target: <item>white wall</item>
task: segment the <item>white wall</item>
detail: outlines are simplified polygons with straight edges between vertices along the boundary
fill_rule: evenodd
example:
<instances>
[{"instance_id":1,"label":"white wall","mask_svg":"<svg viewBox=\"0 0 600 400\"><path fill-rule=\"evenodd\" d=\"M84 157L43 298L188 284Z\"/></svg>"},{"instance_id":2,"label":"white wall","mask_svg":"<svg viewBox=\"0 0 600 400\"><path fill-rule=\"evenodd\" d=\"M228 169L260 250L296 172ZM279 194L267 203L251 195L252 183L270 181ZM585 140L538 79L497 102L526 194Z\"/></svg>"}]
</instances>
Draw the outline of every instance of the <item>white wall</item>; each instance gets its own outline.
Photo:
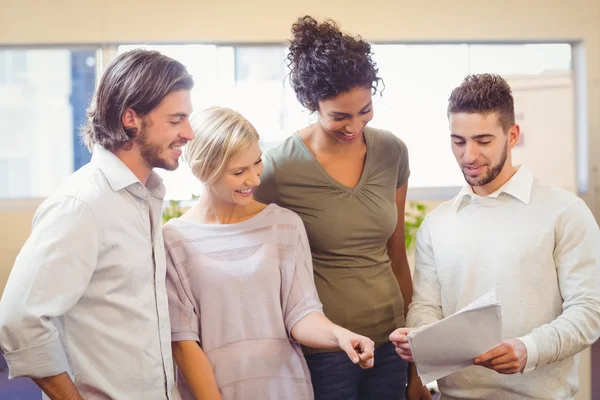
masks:
<instances>
[{"instance_id":1,"label":"white wall","mask_svg":"<svg viewBox=\"0 0 600 400\"><path fill-rule=\"evenodd\" d=\"M571 74L546 74L534 76L510 77L508 80L512 88L515 101L516 122L521 126L521 143L512 152L514 164L526 164L541 182L566 189L577 194L576 165L576 160L573 87Z\"/></svg>"}]
</instances>

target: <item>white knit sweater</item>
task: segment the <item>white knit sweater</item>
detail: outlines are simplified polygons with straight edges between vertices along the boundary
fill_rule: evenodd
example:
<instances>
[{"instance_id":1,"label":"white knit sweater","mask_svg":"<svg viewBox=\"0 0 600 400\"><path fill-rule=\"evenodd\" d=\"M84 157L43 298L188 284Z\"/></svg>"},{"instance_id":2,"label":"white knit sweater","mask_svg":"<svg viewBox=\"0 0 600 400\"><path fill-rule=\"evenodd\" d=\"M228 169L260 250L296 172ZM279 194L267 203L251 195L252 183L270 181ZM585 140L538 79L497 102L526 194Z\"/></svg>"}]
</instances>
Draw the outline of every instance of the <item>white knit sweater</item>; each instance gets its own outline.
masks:
<instances>
[{"instance_id":1,"label":"white knit sweater","mask_svg":"<svg viewBox=\"0 0 600 400\"><path fill-rule=\"evenodd\" d=\"M504 339L523 337L534 349L529 350L538 361L533 371L521 374L503 375L483 367L472 366L438 381L443 399L572 399L578 389L578 353L596 341L600 335L600 231L593 216L583 201L569 192L539 184L525 167L521 168L501 189L486 197L477 196L468 185L452 200L442 204L427 217L418 233L414 283L414 295L407 321L408 326L417 327L443 318L455 312L490 290L495 289L502 306Z\"/></svg>"}]
</instances>

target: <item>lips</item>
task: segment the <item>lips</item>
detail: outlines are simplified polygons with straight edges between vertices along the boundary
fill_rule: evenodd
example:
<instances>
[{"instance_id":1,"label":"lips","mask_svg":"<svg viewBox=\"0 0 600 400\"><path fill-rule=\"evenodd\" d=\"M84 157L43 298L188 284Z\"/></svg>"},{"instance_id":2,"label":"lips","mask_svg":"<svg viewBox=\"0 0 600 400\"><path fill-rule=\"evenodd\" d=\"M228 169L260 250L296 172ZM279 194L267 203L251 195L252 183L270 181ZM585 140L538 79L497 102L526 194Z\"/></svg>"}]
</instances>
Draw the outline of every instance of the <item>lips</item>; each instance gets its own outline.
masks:
<instances>
[{"instance_id":1,"label":"lips","mask_svg":"<svg viewBox=\"0 0 600 400\"><path fill-rule=\"evenodd\" d=\"M247 196L251 196L254 190L254 188L247 188L249 189L236 190L235 192L242 196L247 197Z\"/></svg>"},{"instance_id":2,"label":"lips","mask_svg":"<svg viewBox=\"0 0 600 400\"><path fill-rule=\"evenodd\" d=\"M338 131L336 132L341 139L348 141L352 141L358 137L358 134L349 134L344 132Z\"/></svg>"},{"instance_id":3,"label":"lips","mask_svg":"<svg viewBox=\"0 0 600 400\"><path fill-rule=\"evenodd\" d=\"M179 143L173 143L168 147L174 150L181 151L181 148L188 142L177 142Z\"/></svg>"},{"instance_id":4,"label":"lips","mask_svg":"<svg viewBox=\"0 0 600 400\"><path fill-rule=\"evenodd\" d=\"M477 175L482 171L485 166L486 165L480 165L478 166L465 166L463 167L464 171L470 175Z\"/></svg>"},{"instance_id":5,"label":"lips","mask_svg":"<svg viewBox=\"0 0 600 400\"><path fill-rule=\"evenodd\" d=\"M173 144L169 146L169 149L175 152L176 157L179 158L182 154L182 147L187 143L185 142L183 143L179 143Z\"/></svg>"}]
</instances>

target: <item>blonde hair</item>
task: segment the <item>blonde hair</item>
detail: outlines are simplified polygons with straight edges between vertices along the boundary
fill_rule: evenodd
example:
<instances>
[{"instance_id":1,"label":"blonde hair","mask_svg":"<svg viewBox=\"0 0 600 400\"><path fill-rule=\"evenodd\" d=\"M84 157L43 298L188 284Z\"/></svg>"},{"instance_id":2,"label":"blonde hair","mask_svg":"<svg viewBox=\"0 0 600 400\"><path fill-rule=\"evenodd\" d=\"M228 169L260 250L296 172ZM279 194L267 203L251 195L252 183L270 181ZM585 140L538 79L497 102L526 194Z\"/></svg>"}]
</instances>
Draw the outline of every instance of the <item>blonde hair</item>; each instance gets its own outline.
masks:
<instances>
[{"instance_id":1,"label":"blonde hair","mask_svg":"<svg viewBox=\"0 0 600 400\"><path fill-rule=\"evenodd\" d=\"M220 107L211 107L192 116L191 123L194 134L194 138L186 144L184 151L184 157L195 177L205 184L212 184L222 175L230 160L246 150L254 140L259 140L259 136L253 125L238 112L228 108Z\"/></svg>"}]
</instances>

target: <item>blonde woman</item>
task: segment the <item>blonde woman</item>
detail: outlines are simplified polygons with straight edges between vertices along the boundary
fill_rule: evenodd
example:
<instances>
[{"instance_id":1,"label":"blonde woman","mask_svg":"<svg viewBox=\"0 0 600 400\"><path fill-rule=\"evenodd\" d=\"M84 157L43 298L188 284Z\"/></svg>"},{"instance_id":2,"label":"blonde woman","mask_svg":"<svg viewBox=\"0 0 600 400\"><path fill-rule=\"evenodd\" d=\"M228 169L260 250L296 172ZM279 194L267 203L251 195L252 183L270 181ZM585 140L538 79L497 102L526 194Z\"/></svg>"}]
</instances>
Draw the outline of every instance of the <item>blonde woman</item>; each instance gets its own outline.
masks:
<instances>
[{"instance_id":1,"label":"blonde woman","mask_svg":"<svg viewBox=\"0 0 600 400\"><path fill-rule=\"evenodd\" d=\"M309 372L299 344L317 348L340 347L356 365L369 369L373 364L373 342L368 338L354 333L334 324L325 317L314 285L311 255L303 223L295 213L273 204L266 206L254 200L253 195L263 169L257 133L253 126L237 112L224 108L209 108L192 120L195 137L185 148L185 157L192 171L205 189L194 206L180 218L170 220L163 229L167 253L167 286L172 329L173 354L179 369L179 389L184 398L207 399L226 399L297 400L314 399Z\"/></svg>"}]
</instances>

